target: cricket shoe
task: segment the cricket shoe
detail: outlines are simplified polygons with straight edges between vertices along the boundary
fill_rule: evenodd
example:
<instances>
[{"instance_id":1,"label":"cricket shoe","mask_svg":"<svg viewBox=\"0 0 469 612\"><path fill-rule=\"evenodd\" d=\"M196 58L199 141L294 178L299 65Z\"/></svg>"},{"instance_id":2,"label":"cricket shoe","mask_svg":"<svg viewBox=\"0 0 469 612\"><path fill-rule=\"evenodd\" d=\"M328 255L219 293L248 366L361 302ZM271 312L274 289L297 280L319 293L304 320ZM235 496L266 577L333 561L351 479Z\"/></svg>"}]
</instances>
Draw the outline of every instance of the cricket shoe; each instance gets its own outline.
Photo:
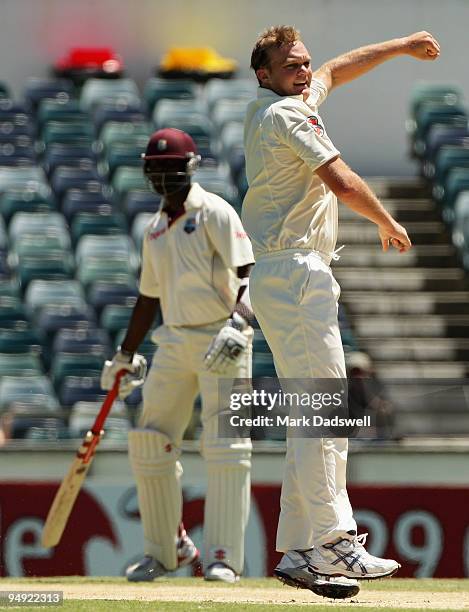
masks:
<instances>
[{"instance_id":1,"label":"cricket shoe","mask_svg":"<svg viewBox=\"0 0 469 612\"><path fill-rule=\"evenodd\" d=\"M320 576L310 568L310 561L311 555L314 549L306 550L291 550L284 554L280 562L274 570L274 575L282 582L292 587L308 589L317 595L335 599L343 599L353 597L359 592L360 588L356 580L352 580L342 577Z\"/></svg>"},{"instance_id":2,"label":"cricket shoe","mask_svg":"<svg viewBox=\"0 0 469 612\"><path fill-rule=\"evenodd\" d=\"M217 562L210 565L205 572L204 577L205 581L218 581L230 583L234 583L239 581L239 577L234 571L234 570L225 564L220 562Z\"/></svg>"},{"instance_id":3,"label":"cricket shoe","mask_svg":"<svg viewBox=\"0 0 469 612\"><path fill-rule=\"evenodd\" d=\"M142 560L128 567L126 571L126 576L129 581L137 582L144 581L151 581L158 577L166 575L169 571L160 562L150 555L145 555ZM198 549L187 534L183 526L181 524L178 534L177 552L178 562L178 569L189 565L193 565L193 571L195 575L200 575L201 568Z\"/></svg>"},{"instance_id":4,"label":"cricket shoe","mask_svg":"<svg viewBox=\"0 0 469 612\"><path fill-rule=\"evenodd\" d=\"M325 544L314 548L311 553L309 565L310 569L318 574L328 576L343 576L356 579L376 579L391 576L401 567L397 561L390 559L385 559L374 556L367 552L364 546L366 542L367 533L357 536L354 531L350 533L352 539L341 538L335 542Z\"/></svg>"}]
</instances>

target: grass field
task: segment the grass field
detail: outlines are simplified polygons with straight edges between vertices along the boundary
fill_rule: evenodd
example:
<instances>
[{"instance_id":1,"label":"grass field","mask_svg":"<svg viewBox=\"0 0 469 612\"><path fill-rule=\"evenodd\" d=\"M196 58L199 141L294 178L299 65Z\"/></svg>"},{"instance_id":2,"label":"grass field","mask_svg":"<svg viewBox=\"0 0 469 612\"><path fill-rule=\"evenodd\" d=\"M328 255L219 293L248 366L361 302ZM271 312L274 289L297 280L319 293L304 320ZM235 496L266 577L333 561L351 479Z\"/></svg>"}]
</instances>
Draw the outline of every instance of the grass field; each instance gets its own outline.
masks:
<instances>
[{"instance_id":1,"label":"grass field","mask_svg":"<svg viewBox=\"0 0 469 612\"><path fill-rule=\"evenodd\" d=\"M6 606L6 609L28 610L53 609L77 612L93 610L94 612L109 611L115 612L141 610L145 611L156 610L163 612L189 612L201 610L228 612L265 612L273 610L285 611L308 607L316 612L348 611L358 609L362 612L390 611L409 612L420 610L438 610L445 612L460 610L469 610L469 579L390 579L371 582L362 582L360 594L350 600L336 601L319 598L309 591L292 589L271 578L245 579L235 586L218 583L208 583L196 578L160 579L151 583L132 584L121 578L65 577L67 578L17 579L3 578L0 583L0 593L9 590L64 591L64 606Z\"/></svg>"}]
</instances>

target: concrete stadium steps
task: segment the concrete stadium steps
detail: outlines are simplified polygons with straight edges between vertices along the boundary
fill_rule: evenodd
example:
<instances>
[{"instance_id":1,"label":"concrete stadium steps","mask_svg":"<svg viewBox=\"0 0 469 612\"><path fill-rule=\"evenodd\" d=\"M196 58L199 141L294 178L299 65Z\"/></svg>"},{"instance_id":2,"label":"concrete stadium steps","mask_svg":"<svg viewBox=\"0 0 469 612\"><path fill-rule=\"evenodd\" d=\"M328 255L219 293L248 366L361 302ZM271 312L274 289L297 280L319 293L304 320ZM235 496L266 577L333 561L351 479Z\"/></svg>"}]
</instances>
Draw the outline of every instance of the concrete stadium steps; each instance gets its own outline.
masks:
<instances>
[{"instance_id":1,"label":"concrete stadium steps","mask_svg":"<svg viewBox=\"0 0 469 612\"><path fill-rule=\"evenodd\" d=\"M346 294L347 311L351 314L358 315L370 314L375 315L426 315L435 314L439 315L454 314L464 315L469 313L469 292L407 292L353 291Z\"/></svg>"},{"instance_id":2,"label":"concrete stadium steps","mask_svg":"<svg viewBox=\"0 0 469 612\"><path fill-rule=\"evenodd\" d=\"M428 189L423 179L416 177L365 177L366 182L380 199L414 199L428 197Z\"/></svg>"},{"instance_id":3,"label":"concrete stadium steps","mask_svg":"<svg viewBox=\"0 0 469 612\"><path fill-rule=\"evenodd\" d=\"M344 267L334 267L334 274L342 288L344 301L346 304L346 291L376 291L464 291L468 289L468 282L464 270L457 268L408 268Z\"/></svg>"},{"instance_id":4,"label":"concrete stadium steps","mask_svg":"<svg viewBox=\"0 0 469 612\"><path fill-rule=\"evenodd\" d=\"M407 337L405 338L362 338L360 342L361 346L370 356L375 361L383 362L392 361L440 361L444 362L459 361L464 361L469 362L469 338L437 338L433 337L427 338Z\"/></svg>"},{"instance_id":5,"label":"concrete stadium steps","mask_svg":"<svg viewBox=\"0 0 469 612\"><path fill-rule=\"evenodd\" d=\"M440 217L431 200L426 198L414 199L385 199L381 198L380 201L389 213L395 217L400 219L401 222L418 221L424 219L428 221L439 221ZM339 219L344 221L348 220L363 219L363 218L344 204L339 204Z\"/></svg>"},{"instance_id":6,"label":"concrete stadium steps","mask_svg":"<svg viewBox=\"0 0 469 612\"><path fill-rule=\"evenodd\" d=\"M426 361L389 361L385 363L380 362L375 365L376 374L382 379L414 379L429 378L448 379L465 378L469 373L469 362Z\"/></svg>"},{"instance_id":7,"label":"concrete stadium steps","mask_svg":"<svg viewBox=\"0 0 469 612\"><path fill-rule=\"evenodd\" d=\"M352 315L350 319L359 338L395 338L418 337L455 338L460 337L469 338L469 315L402 315L396 316L388 315Z\"/></svg>"},{"instance_id":8,"label":"concrete stadium steps","mask_svg":"<svg viewBox=\"0 0 469 612\"><path fill-rule=\"evenodd\" d=\"M380 244L376 225L364 218L357 216L356 220L350 221L346 220L339 222L339 227L337 243L340 245L357 244ZM432 243L448 244L450 238L446 227L442 221L426 221L405 223L405 227L411 240L412 244L420 245Z\"/></svg>"},{"instance_id":9,"label":"concrete stadium steps","mask_svg":"<svg viewBox=\"0 0 469 612\"><path fill-rule=\"evenodd\" d=\"M457 255L454 246L446 244L422 245L416 245L412 249L405 253L397 253L395 250L384 252L379 244L366 246L354 244L353 245L347 244L340 254L341 258L337 261L333 262L333 267L397 267L401 268L408 267L453 267L458 265Z\"/></svg>"}]
</instances>

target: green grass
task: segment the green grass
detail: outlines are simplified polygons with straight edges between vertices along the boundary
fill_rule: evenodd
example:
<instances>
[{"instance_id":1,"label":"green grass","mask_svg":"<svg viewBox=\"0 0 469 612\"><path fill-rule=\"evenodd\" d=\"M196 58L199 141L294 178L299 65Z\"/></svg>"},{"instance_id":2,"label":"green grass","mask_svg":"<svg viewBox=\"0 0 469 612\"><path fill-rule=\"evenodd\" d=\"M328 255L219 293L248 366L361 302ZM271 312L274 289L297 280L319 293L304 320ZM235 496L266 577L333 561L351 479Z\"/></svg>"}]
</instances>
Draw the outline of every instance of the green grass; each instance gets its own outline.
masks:
<instances>
[{"instance_id":1,"label":"green grass","mask_svg":"<svg viewBox=\"0 0 469 612\"><path fill-rule=\"evenodd\" d=\"M270 612L274 609L280 612L296 612L300 609L306 607L314 612L339 612L344 610L344 604L339 605L329 604L324 605L315 603L294 605L282 604L274 604L202 602L197 603L181 602L161 602L121 601L91 600L87 601L79 600L69 600L61 606L44 607L34 606L4 608L13 610L34 612L38 610L45 610L61 612L105 612L109 611L116 612L130 612L158 610L158 612L196 612L201 611L232 612ZM422 612L422 608L403 608L385 607L379 608L379 612ZM377 607L356 607L351 602L350 607L354 607L357 612L377 612ZM454 609L438 609L438 612L454 612Z\"/></svg>"}]
</instances>

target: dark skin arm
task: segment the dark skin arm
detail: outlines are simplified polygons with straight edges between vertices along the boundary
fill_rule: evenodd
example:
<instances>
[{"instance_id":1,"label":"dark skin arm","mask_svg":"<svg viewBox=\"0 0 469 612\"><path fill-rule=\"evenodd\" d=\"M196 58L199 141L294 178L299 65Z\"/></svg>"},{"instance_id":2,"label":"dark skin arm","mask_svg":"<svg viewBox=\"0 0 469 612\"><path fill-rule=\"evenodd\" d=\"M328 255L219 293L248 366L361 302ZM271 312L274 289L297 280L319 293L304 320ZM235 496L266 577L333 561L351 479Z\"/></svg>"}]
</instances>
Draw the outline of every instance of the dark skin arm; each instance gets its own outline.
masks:
<instances>
[{"instance_id":1,"label":"dark skin arm","mask_svg":"<svg viewBox=\"0 0 469 612\"><path fill-rule=\"evenodd\" d=\"M241 303L241 299L246 289L246 286L241 286L239 289L235 306L234 311L241 315L245 319L251 324L254 317L254 313L243 303ZM237 268L237 276L241 279L249 277L250 271L253 264L248 264L248 265Z\"/></svg>"},{"instance_id":2,"label":"dark skin arm","mask_svg":"<svg viewBox=\"0 0 469 612\"><path fill-rule=\"evenodd\" d=\"M139 296L133 310L129 323L127 333L122 343L121 348L125 351L135 353L147 333L152 326L156 316L160 309L160 300L157 298L152 298L139 294Z\"/></svg>"}]
</instances>

